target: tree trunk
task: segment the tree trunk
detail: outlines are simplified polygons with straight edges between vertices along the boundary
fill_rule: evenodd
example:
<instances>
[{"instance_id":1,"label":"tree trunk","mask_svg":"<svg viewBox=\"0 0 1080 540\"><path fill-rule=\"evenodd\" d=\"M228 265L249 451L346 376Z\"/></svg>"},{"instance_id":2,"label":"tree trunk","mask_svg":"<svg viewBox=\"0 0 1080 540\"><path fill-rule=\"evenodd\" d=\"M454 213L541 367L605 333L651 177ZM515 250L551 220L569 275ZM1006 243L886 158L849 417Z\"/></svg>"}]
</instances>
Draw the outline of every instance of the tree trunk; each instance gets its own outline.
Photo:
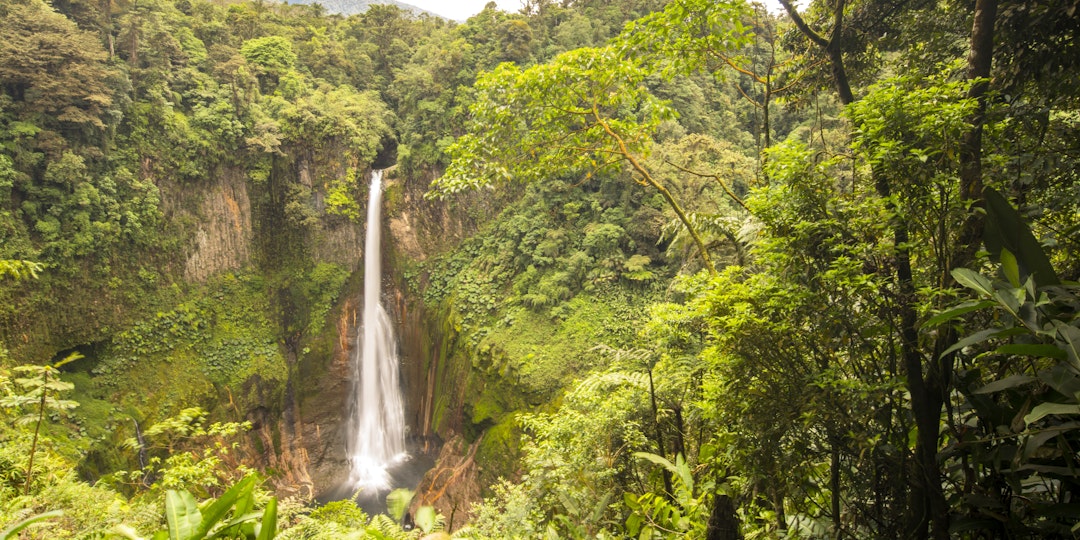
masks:
<instances>
[{"instance_id":1,"label":"tree trunk","mask_svg":"<svg viewBox=\"0 0 1080 540\"><path fill-rule=\"evenodd\" d=\"M739 521L736 512L735 505L729 496L718 494L713 498L713 509L710 516L706 532L706 540L742 540L739 530Z\"/></svg>"},{"instance_id":2,"label":"tree trunk","mask_svg":"<svg viewBox=\"0 0 1080 540\"><path fill-rule=\"evenodd\" d=\"M651 367L647 371L649 382L649 388L653 420L658 451L658 455L666 458L665 453L665 445L663 441L663 435L658 416L658 409ZM663 469L662 474L664 484L667 495L670 499L674 497L671 480L672 477L670 471Z\"/></svg>"},{"instance_id":3,"label":"tree trunk","mask_svg":"<svg viewBox=\"0 0 1080 540\"><path fill-rule=\"evenodd\" d=\"M983 188L981 158L981 147L983 127L985 121L986 99L992 63L997 0L977 0L975 10L970 47L967 63L967 78L978 81L969 88L967 97L977 99L977 107L971 118L971 127L963 136L959 150L960 170L960 195L962 200L972 204L972 210L962 228L958 243L958 250L950 264L950 268L965 266L971 261L978 246L977 240L982 227L982 213L974 209L983 205Z\"/></svg>"},{"instance_id":4,"label":"tree trunk","mask_svg":"<svg viewBox=\"0 0 1080 540\"><path fill-rule=\"evenodd\" d=\"M26 473L26 479L24 489L24 495L29 497L32 475L33 463L41 425L43 423L45 410L47 401L48 377L47 369L42 376L42 394L39 406L39 413L34 432L32 442Z\"/></svg>"},{"instance_id":5,"label":"tree trunk","mask_svg":"<svg viewBox=\"0 0 1080 540\"><path fill-rule=\"evenodd\" d=\"M830 487L831 495L830 499L834 530L834 538L838 539L841 538L842 529L841 514L841 499L840 494L841 488L840 457L840 449L835 435L830 442Z\"/></svg>"}]
</instances>

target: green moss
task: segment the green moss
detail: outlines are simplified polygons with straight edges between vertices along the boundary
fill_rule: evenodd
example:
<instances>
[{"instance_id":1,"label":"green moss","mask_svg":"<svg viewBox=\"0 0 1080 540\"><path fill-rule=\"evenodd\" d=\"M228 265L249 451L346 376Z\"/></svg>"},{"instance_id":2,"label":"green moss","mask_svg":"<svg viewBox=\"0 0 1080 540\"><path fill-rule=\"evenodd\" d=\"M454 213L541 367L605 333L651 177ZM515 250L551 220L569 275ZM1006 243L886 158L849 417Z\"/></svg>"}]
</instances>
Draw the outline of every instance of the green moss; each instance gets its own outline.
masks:
<instances>
[{"instance_id":1,"label":"green moss","mask_svg":"<svg viewBox=\"0 0 1080 540\"><path fill-rule=\"evenodd\" d=\"M473 405L473 411L471 420L473 424L480 424L488 420L498 420L504 412L496 397L489 392L482 395L480 399Z\"/></svg>"},{"instance_id":2,"label":"green moss","mask_svg":"<svg viewBox=\"0 0 1080 540\"><path fill-rule=\"evenodd\" d=\"M516 476L519 467L521 430L516 421L514 415L508 415L486 431L476 455L477 462L481 464L480 473L482 486L486 487L495 484L498 478L510 478Z\"/></svg>"}]
</instances>

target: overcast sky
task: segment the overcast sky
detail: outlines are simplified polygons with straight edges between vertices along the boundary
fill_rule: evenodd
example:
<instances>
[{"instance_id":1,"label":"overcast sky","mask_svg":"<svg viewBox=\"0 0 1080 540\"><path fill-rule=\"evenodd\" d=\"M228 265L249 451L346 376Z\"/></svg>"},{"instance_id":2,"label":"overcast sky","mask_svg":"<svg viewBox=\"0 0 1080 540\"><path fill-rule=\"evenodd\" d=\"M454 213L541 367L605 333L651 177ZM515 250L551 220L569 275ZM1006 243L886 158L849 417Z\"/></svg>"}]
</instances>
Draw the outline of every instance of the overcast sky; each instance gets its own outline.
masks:
<instances>
[{"instance_id":1,"label":"overcast sky","mask_svg":"<svg viewBox=\"0 0 1080 540\"><path fill-rule=\"evenodd\" d=\"M490 0L400 0L407 3L453 20L463 21L481 11ZM521 8L521 0L495 0L501 10L513 13L518 12Z\"/></svg>"},{"instance_id":2,"label":"overcast sky","mask_svg":"<svg viewBox=\"0 0 1080 540\"><path fill-rule=\"evenodd\" d=\"M490 0L401 0L401 1L440 15L453 20L463 21L481 11ZM522 7L522 0L496 0L496 3L501 10L511 13L517 13ZM777 0L761 0L773 13L783 11ZM794 3L801 8L806 4L806 0L799 0Z\"/></svg>"}]
</instances>

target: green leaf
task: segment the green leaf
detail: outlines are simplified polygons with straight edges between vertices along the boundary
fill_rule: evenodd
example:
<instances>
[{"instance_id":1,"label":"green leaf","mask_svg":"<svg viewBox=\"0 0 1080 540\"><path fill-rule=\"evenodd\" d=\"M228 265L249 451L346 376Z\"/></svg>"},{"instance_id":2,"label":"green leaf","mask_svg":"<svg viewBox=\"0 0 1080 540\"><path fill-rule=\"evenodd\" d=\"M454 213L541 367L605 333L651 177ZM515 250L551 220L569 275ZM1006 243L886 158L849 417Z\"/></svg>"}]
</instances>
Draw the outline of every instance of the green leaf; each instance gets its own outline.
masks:
<instances>
[{"instance_id":1,"label":"green leaf","mask_svg":"<svg viewBox=\"0 0 1080 540\"><path fill-rule=\"evenodd\" d=\"M1029 458L1041 447L1054 438L1068 431L1080 428L1080 422L1069 422L1064 424L1036 432L1028 437L1024 445L1024 457Z\"/></svg>"},{"instance_id":2,"label":"green leaf","mask_svg":"<svg viewBox=\"0 0 1080 540\"><path fill-rule=\"evenodd\" d=\"M1064 396L1075 399L1080 392L1080 375L1077 374L1076 370L1066 363L1059 363L1050 369L1040 371L1038 374L1039 379L1059 393Z\"/></svg>"},{"instance_id":3,"label":"green leaf","mask_svg":"<svg viewBox=\"0 0 1080 540\"><path fill-rule=\"evenodd\" d=\"M229 511L237 502L253 489L256 480L256 476L247 476L228 490L212 503L202 512L202 516L194 533L194 538L202 539L208 535L212 529L221 522Z\"/></svg>"},{"instance_id":4,"label":"green leaf","mask_svg":"<svg viewBox=\"0 0 1080 540\"><path fill-rule=\"evenodd\" d=\"M1045 357L1063 360L1067 358L1066 352L1057 346L1044 344L1005 344L994 351L999 354L1006 354L1028 356L1040 358Z\"/></svg>"},{"instance_id":5,"label":"green leaf","mask_svg":"<svg viewBox=\"0 0 1080 540\"><path fill-rule=\"evenodd\" d=\"M687 499L693 496L692 495L694 484L692 474L689 466L682 454L681 453L676 456L676 473L686 491ZM685 500L680 502L686 503L690 501Z\"/></svg>"},{"instance_id":6,"label":"green leaf","mask_svg":"<svg viewBox=\"0 0 1080 540\"><path fill-rule=\"evenodd\" d=\"M997 304L990 300L966 302L950 309L935 316L923 323L922 328L929 328L937 326L943 323L957 318L960 316L970 312L991 307Z\"/></svg>"},{"instance_id":7,"label":"green leaf","mask_svg":"<svg viewBox=\"0 0 1080 540\"><path fill-rule=\"evenodd\" d=\"M67 364L83 358L85 357L82 354L76 351L71 353L66 357L57 363L52 365L53 368L58 368Z\"/></svg>"},{"instance_id":8,"label":"green leaf","mask_svg":"<svg viewBox=\"0 0 1080 540\"><path fill-rule=\"evenodd\" d=\"M1059 285L1060 281L1042 247L1032 233L1026 222L1004 197L992 188L986 188L983 193L986 201L987 218L985 222L984 241L991 256L1002 260L1002 265L1006 264L1002 257L1012 256L1017 264L1017 276L1016 285L1029 275L1034 276L1037 286Z\"/></svg>"},{"instance_id":9,"label":"green leaf","mask_svg":"<svg viewBox=\"0 0 1080 540\"><path fill-rule=\"evenodd\" d=\"M1064 343L1065 347L1065 352L1070 363L1080 371L1080 328L1063 323L1058 322L1056 327L1057 335Z\"/></svg>"},{"instance_id":10,"label":"green leaf","mask_svg":"<svg viewBox=\"0 0 1080 540\"><path fill-rule=\"evenodd\" d=\"M645 459L663 467L673 474L679 474L674 464L662 456L647 452L635 452L633 455L638 458Z\"/></svg>"},{"instance_id":11,"label":"green leaf","mask_svg":"<svg viewBox=\"0 0 1080 540\"><path fill-rule=\"evenodd\" d=\"M216 538L231 537L235 535L240 530L238 526L258 520L263 516L263 512L252 512L232 518L227 522L213 529L208 536L202 537L211 540Z\"/></svg>"},{"instance_id":12,"label":"green leaf","mask_svg":"<svg viewBox=\"0 0 1080 540\"><path fill-rule=\"evenodd\" d=\"M187 540L198 539L205 535L195 536L202 518L196 502L191 493L185 491L167 490L166 495L165 508L169 534L169 540Z\"/></svg>"},{"instance_id":13,"label":"green leaf","mask_svg":"<svg viewBox=\"0 0 1080 540\"><path fill-rule=\"evenodd\" d=\"M414 517L414 521L417 527L421 529L425 533L430 533L434 529L436 522L436 513L434 507L430 506L422 506L417 511Z\"/></svg>"},{"instance_id":14,"label":"green leaf","mask_svg":"<svg viewBox=\"0 0 1080 540\"><path fill-rule=\"evenodd\" d=\"M999 392L1008 389L1023 385L1028 384L1037 380L1036 378L1028 375L1014 375L1004 379L998 380L984 386L974 391L973 394L989 394Z\"/></svg>"},{"instance_id":15,"label":"green leaf","mask_svg":"<svg viewBox=\"0 0 1080 540\"><path fill-rule=\"evenodd\" d=\"M397 521L401 521L414 495L414 491L404 488L398 488L390 492L386 497L388 511L393 518Z\"/></svg>"},{"instance_id":16,"label":"green leaf","mask_svg":"<svg viewBox=\"0 0 1080 540\"><path fill-rule=\"evenodd\" d=\"M990 280L984 276L970 269L964 268L957 268L951 271L951 274L957 282L986 296L993 296L994 288Z\"/></svg>"},{"instance_id":17,"label":"green leaf","mask_svg":"<svg viewBox=\"0 0 1080 540\"><path fill-rule=\"evenodd\" d=\"M1000 253L1001 269L1006 278L1013 287L1020 287L1020 272L1017 260L1013 254L1008 249L1003 249Z\"/></svg>"},{"instance_id":18,"label":"green leaf","mask_svg":"<svg viewBox=\"0 0 1080 540\"><path fill-rule=\"evenodd\" d=\"M62 516L63 510L55 510L32 516L25 519L9 527L0 533L0 540L7 540L17 538L17 534L24 529L33 524L41 521Z\"/></svg>"},{"instance_id":19,"label":"green leaf","mask_svg":"<svg viewBox=\"0 0 1080 540\"><path fill-rule=\"evenodd\" d=\"M248 490L240 496L236 502L234 509L234 515L244 515L253 511L254 507L254 489Z\"/></svg>"},{"instance_id":20,"label":"green leaf","mask_svg":"<svg viewBox=\"0 0 1080 540\"><path fill-rule=\"evenodd\" d=\"M978 344L993 338L1009 337L1025 333L1024 328L1011 328L1007 329L997 328L990 328L975 333L959 341L955 344L944 351L941 355L942 358L953 352L972 345Z\"/></svg>"},{"instance_id":21,"label":"green leaf","mask_svg":"<svg viewBox=\"0 0 1080 540\"><path fill-rule=\"evenodd\" d=\"M1042 403L1034 408L1029 414L1024 417L1024 422L1029 425L1040 420L1049 415L1071 415L1080 414L1080 405L1074 404L1050 403Z\"/></svg>"},{"instance_id":22,"label":"green leaf","mask_svg":"<svg viewBox=\"0 0 1080 540\"><path fill-rule=\"evenodd\" d=\"M276 535L277 523L277 498L271 498L263 512L262 519L258 536L256 540L271 540Z\"/></svg>"}]
</instances>

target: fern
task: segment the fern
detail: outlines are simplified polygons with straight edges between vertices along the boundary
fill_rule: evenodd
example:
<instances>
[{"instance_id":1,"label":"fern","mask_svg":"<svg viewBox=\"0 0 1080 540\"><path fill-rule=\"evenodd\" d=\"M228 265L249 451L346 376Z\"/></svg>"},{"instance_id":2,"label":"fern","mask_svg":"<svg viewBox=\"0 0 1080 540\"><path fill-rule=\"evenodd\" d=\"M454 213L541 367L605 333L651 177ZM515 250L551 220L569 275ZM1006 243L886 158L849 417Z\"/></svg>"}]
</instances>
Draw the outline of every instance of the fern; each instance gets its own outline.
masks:
<instances>
[{"instance_id":1,"label":"fern","mask_svg":"<svg viewBox=\"0 0 1080 540\"><path fill-rule=\"evenodd\" d=\"M373 517L369 523L367 529L368 536L384 540L409 540L414 536L408 532L404 531L398 523L388 516L384 514L380 514Z\"/></svg>"},{"instance_id":2,"label":"fern","mask_svg":"<svg viewBox=\"0 0 1080 540\"><path fill-rule=\"evenodd\" d=\"M602 373L595 373L585 378L570 394L571 396L586 395L601 393L608 389L626 386L647 390L649 386L647 374L642 372L611 371Z\"/></svg>"}]
</instances>

